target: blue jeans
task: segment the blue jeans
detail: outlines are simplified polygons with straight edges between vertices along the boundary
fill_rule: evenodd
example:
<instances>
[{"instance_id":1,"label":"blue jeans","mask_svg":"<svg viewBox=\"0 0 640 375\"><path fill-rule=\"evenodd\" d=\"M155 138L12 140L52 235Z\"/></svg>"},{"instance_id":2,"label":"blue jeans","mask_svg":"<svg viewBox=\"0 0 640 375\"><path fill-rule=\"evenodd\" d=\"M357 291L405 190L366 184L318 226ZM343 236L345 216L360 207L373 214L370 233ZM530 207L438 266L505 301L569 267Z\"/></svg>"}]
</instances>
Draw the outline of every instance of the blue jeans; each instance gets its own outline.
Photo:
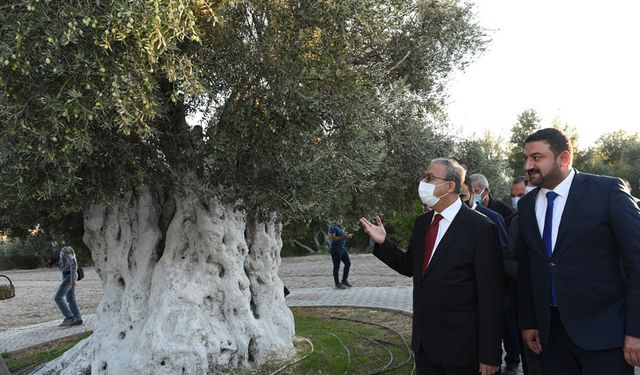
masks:
<instances>
[{"instance_id":1,"label":"blue jeans","mask_svg":"<svg viewBox=\"0 0 640 375\"><path fill-rule=\"evenodd\" d=\"M75 292L75 288L71 286L71 275L63 275L62 283L60 285L55 295L54 300L58 306L65 318L73 318L76 320L82 320L81 315L76 301ZM64 299L63 299L66 295L66 303Z\"/></svg>"}]
</instances>

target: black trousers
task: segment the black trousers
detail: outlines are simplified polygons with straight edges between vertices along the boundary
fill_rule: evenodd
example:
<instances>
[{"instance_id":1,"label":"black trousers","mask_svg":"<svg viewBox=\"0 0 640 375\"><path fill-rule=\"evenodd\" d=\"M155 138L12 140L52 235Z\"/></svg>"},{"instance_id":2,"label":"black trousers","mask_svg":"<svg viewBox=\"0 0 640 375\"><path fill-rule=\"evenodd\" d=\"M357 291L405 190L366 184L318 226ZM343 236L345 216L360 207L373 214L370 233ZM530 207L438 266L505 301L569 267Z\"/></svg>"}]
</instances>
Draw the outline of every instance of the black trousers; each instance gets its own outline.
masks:
<instances>
[{"instance_id":1,"label":"black trousers","mask_svg":"<svg viewBox=\"0 0 640 375\"><path fill-rule=\"evenodd\" d=\"M342 249L340 250L330 250L331 255L333 264L333 271L334 281L336 285L340 283L339 277L339 273L340 263L344 263L344 265L342 281L347 281L351 264L349 255L346 249Z\"/></svg>"},{"instance_id":2,"label":"black trousers","mask_svg":"<svg viewBox=\"0 0 640 375\"><path fill-rule=\"evenodd\" d=\"M541 355L544 373L546 375L634 375L633 367L629 366L624 359L622 348L616 348L592 351L579 348L571 339L567 333L563 325L557 308L551 307L551 327L549 342L544 346Z\"/></svg>"},{"instance_id":3,"label":"black trousers","mask_svg":"<svg viewBox=\"0 0 640 375\"><path fill-rule=\"evenodd\" d=\"M478 375L479 371L479 363L474 365L466 366L461 366L441 365L431 362L427 357L421 345L420 348L415 354L416 371L418 375ZM496 373L496 374L500 374L500 367Z\"/></svg>"}]
</instances>

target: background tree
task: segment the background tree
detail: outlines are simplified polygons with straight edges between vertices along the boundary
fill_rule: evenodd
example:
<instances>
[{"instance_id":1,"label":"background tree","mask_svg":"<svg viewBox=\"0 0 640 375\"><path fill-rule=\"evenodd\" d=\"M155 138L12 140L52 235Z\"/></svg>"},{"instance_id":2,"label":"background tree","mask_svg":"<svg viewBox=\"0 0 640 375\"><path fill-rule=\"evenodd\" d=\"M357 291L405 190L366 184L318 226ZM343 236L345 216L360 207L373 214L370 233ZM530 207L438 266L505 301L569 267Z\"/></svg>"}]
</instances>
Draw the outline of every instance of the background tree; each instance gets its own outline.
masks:
<instances>
[{"instance_id":1,"label":"background tree","mask_svg":"<svg viewBox=\"0 0 640 375\"><path fill-rule=\"evenodd\" d=\"M0 227L17 233L38 224L46 231L64 231L56 225L66 218L83 218L84 238L103 282L104 298L97 310L95 332L42 373L101 371L116 373L201 373L254 365L273 357L292 354L293 320L282 295L282 284L278 276L281 220L306 217L341 191L353 213L381 188L394 168L383 163L400 159L402 140L393 139L393 131L419 126L400 121L418 112L425 118L439 114L446 77L452 69L464 67L486 42L469 6L455 1L318 1L306 2L271 0L232 2L210 0L74 1L27 0L0 4L0 187ZM189 126L187 116L200 114L199 126Z\"/></svg>"},{"instance_id":2,"label":"background tree","mask_svg":"<svg viewBox=\"0 0 640 375\"><path fill-rule=\"evenodd\" d=\"M540 124L541 118L539 114L533 109L528 109L519 114L516 122L512 127L510 140L511 146L508 157L508 165L510 176L508 177L516 177L524 174L523 165L523 146L527 137L532 133L541 128Z\"/></svg>"},{"instance_id":3,"label":"background tree","mask_svg":"<svg viewBox=\"0 0 640 375\"><path fill-rule=\"evenodd\" d=\"M509 194L510 180L509 176L507 175L508 167L507 151L504 146L506 142L502 139L492 134L491 131L487 131L480 137L473 137L462 140L457 143L455 150L455 158L464 164L467 169L467 175L478 173L482 174L487 178L491 190L491 194L494 198L504 200L507 204Z\"/></svg>"},{"instance_id":4,"label":"background tree","mask_svg":"<svg viewBox=\"0 0 640 375\"><path fill-rule=\"evenodd\" d=\"M640 133L621 130L606 133L599 137L594 146L581 153L574 164L577 169L586 172L614 176L622 178L628 181L632 187L632 191L637 197L640 186L640 165L637 161L640 156Z\"/></svg>"}]
</instances>

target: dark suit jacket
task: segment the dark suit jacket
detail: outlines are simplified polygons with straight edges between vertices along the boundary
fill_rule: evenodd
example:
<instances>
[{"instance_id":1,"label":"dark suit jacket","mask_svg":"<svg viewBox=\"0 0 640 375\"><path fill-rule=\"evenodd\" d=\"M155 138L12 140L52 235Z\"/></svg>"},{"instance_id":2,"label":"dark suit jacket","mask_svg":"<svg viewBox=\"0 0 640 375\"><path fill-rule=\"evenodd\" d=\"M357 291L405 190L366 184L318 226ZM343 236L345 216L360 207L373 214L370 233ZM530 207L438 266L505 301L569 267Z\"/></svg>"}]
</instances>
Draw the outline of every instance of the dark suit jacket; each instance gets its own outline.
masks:
<instances>
[{"instance_id":1,"label":"dark suit jacket","mask_svg":"<svg viewBox=\"0 0 640 375\"><path fill-rule=\"evenodd\" d=\"M417 352L421 345L429 360L441 365L476 365L480 363L499 365L501 361L501 342L503 299L502 278L502 260L496 227L489 219L463 204L460 210L437 247L424 277L422 271L426 233L435 213L431 212L422 215L417 218L407 252L403 252L387 239L382 245L374 247L374 255L399 273L414 277L412 348Z\"/></svg>"},{"instance_id":2,"label":"dark suit jacket","mask_svg":"<svg viewBox=\"0 0 640 375\"><path fill-rule=\"evenodd\" d=\"M550 327L550 282L553 277L561 320L569 335L576 345L587 350L598 350L623 346L624 334L640 337L640 211L629 194L624 191L622 181L609 177L591 175L576 172L561 219L554 251L551 258L547 256L535 215L535 201L540 189L526 195L519 201L519 229L517 251L519 270L518 276L520 321L522 329L539 329L543 346L548 342Z\"/></svg>"},{"instance_id":3,"label":"dark suit jacket","mask_svg":"<svg viewBox=\"0 0 640 375\"><path fill-rule=\"evenodd\" d=\"M488 208L498 213L502 216L505 221L513 215L514 211L511 207L499 200L494 199L490 194L489 197L489 202L487 208Z\"/></svg>"},{"instance_id":4,"label":"dark suit jacket","mask_svg":"<svg viewBox=\"0 0 640 375\"><path fill-rule=\"evenodd\" d=\"M517 265L515 257L508 257L508 240L505 222L502 216L498 213L481 205L476 205L475 209L489 218L497 227L499 235L499 242L503 257L503 266L505 274L509 277L515 279L517 274Z\"/></svg>"}]
</instances>

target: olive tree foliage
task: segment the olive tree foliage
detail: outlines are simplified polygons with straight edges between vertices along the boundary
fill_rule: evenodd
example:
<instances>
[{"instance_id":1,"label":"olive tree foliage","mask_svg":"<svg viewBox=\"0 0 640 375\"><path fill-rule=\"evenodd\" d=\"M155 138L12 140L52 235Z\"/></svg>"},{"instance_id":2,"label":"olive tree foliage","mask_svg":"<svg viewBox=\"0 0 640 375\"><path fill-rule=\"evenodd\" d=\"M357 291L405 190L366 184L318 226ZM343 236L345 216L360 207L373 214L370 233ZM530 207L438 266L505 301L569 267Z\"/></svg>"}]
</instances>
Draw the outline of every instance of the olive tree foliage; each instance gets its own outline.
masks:
<instances>
[{"instance_id":1,"label":"olive tree foliage","mask_svg":"<svg viewBox=\"0 0 640 375\"><path fill-rule=\"evenodd\" d=\"M239 205L251 213L279 212L299 218L318 210L337 193L348 198L364 196L375 205L381 203L385 192L397 188L391 181L407 171L403 141L418 149L429 150L434 134L427 130L421 138L406 139L403 135L414 137L429 125L421 120L441 112L445 78L452 69L464 67L486 42L481 29L474 22L470 5L449 1L409 1L373 2L360 0L346 2L266 0L256 1L169 0L124 1L80 0L68 1L24 0L0 4L0 170L2 226L17 229L37 224L55 226L59 218L81 213L89 204L106 201L145 184L170 191L179 181L193 189ZM196 112L204 115L200 126L189 126L185 117Z\"/></svg>"},{"instance_id":2,"label":"olive tree foliage","mask_svg":"<svg viewBox=\"0 0 640 375\"><path fill-rule=\"evenodd\" d=\"M640 160L640 133L631 131L621 130L618 130L606 133L599 137L594 146L591 147L580 153L574 161L574 166L580 171L598 174L608 175L623 178L628 182L634 196L640 195L640 165L637 160Z\"/></svg>"},{"instance_id":3,"label":"olive tree foliage","mask_svg":"<svg viewBox=\"0 0 640 375\"><path fill-rule=\"evenodd\" d=\"M485 132L482 136L465 139L457 142L455 149L455 158L464 165L467 170L467 176L473 174L478 173L484 175L488 180L491 191L491 195L496 199L503 199L509 196L509 188L511 180L507 174L509 170L507 157L508 153L505 146L506 142L501 137L494 135L490 130Z\"/></svg>"},{"instance_id":4,"label":"olive tree foliage","mask_svg":"<svg viewBox=\"0 0 640 375\"><path fill-rule=\"evenodd\" d=\"M535 131L540 129L541 118L537 111L533 109L527 109L519 114L516 121L511 128L510 147L508 158L508 165L510 177L516 177L524 174L523 165L523 148L527 137Z\"/></svg>"},{"instance_id":5,"label":"olive tree foliage","mask_svg":"<svg viewBox=\"0 0 640 375\"><path fill-rule=\"evenodd\" d=\"M403 160L414 149L429 149L436 134L426 128L442 111L444 84L451 69L463 68L485 43L481 28L474 24L471 5L451 0L336 1L119 0L26 0L0 3L0 195L0 227L14 230L38 225L49 231L66 218L83 216L85 244L91 249L105 292L96 316L95 334L40 372L83 372L99 368L113 373L201 373L250 366L293 353L293 318L282 297L282 283L277 275L282 239L279 220L298 220L328 209L344 214L381 204L416 170L413 159ZM335 194L347 200L347 205L332 206ZM188 123L188 116L200 117L198 125ZM409 142L395 133L416 137Z\"/></svg>"}]
</instances>

